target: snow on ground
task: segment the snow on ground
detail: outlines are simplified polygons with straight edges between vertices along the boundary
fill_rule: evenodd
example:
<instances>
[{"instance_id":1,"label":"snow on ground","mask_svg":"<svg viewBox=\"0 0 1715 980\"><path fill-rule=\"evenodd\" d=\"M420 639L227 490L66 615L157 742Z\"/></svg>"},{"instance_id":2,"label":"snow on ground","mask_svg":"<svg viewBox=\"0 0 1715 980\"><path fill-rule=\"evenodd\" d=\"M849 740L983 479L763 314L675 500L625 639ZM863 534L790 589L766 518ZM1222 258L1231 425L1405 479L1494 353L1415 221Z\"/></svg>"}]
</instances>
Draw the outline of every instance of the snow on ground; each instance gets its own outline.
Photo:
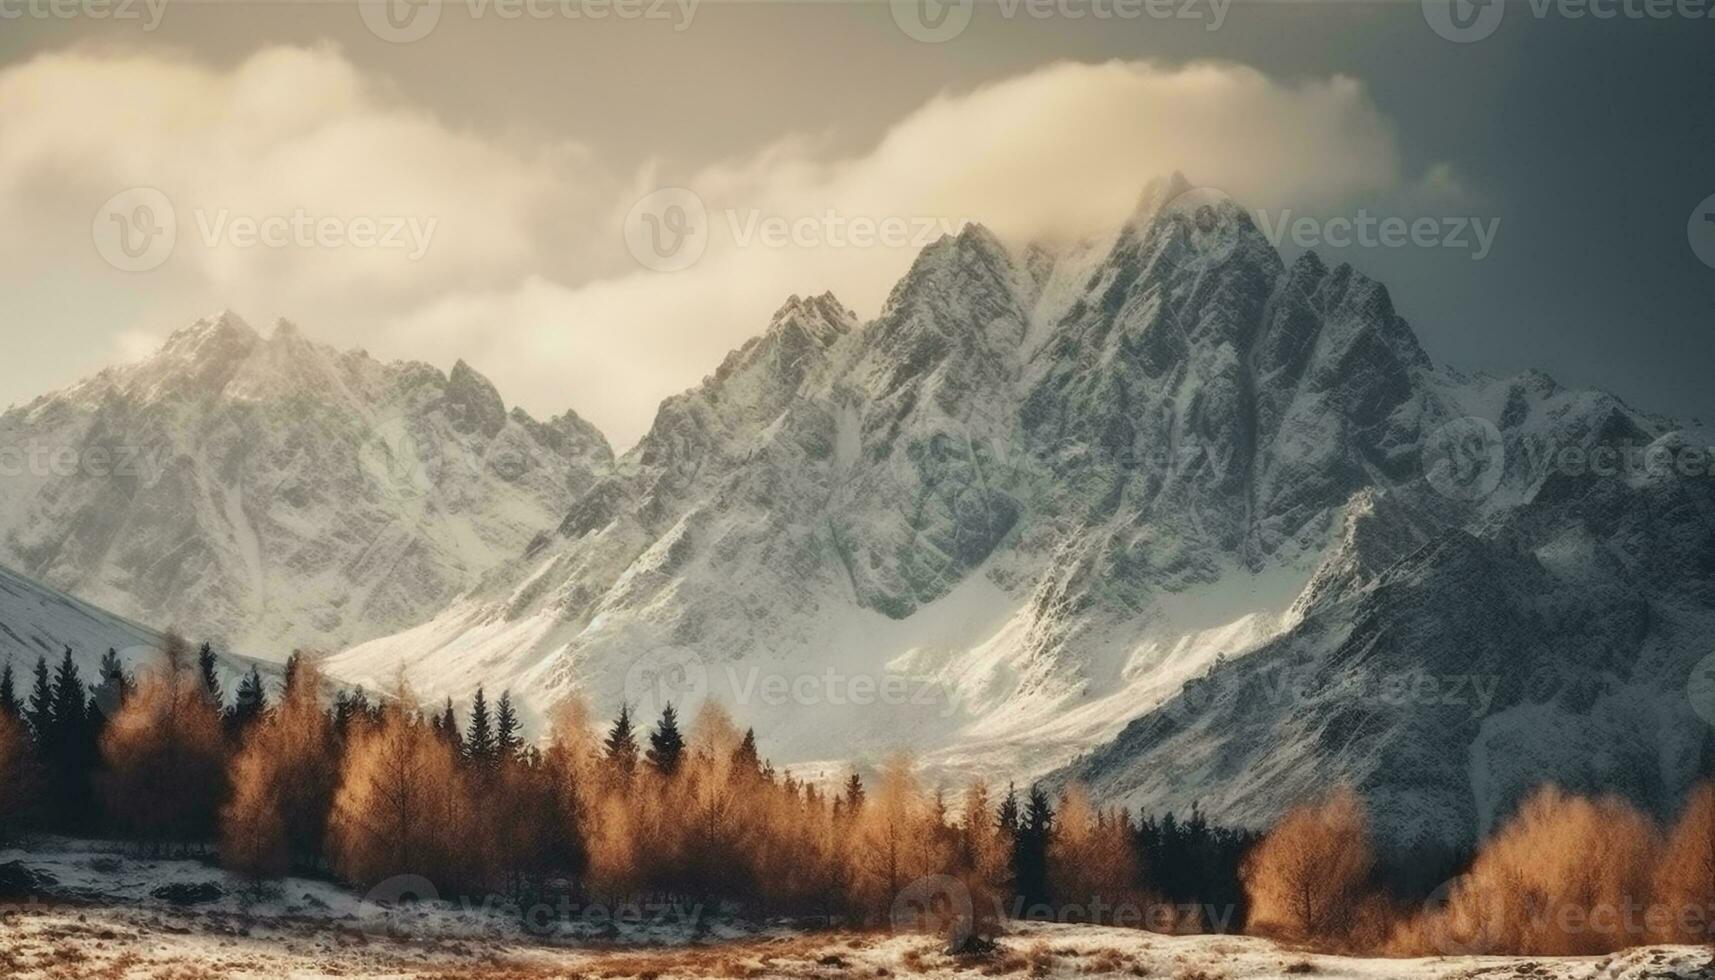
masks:
<instances>
[{"instance_id":1,"label":"snow on ground","mask_svg":"<svg viewBox=\"0 0 1715 980\"><path fill-rule=\"evenodd\" d=\"M0 977L36 980L91 977L160 980L351 977L374 978L701 978L1016 977L1043 978L1130 976L1199 980L1243 980L1295 976L1389 980L1537 978L1541 980L1656 980L1711 976L1708 951L1686 947L1642 948L1614 956L1565 959L1466 957L1408 960L1364 959L1305 954L1263 939L1225 936L1165 936L1132 929L1039 923L1014 924L991 955L952 958L933 936L881 932L801 931L780 923L747 923L694 910L639 909L619 915L620 924L595 927L574 915L546 915L538 928L524 929L515 911L427 901L407 908L354 895L325 882L291 878L258 891L206 862L140 859L117 845L51 840L0 852L0 881L19 867L54 878L40 896L0 904ZM211 886L221 893L199 904L178 904L152 894L163 887Z\"/></svg>"}]
</instances>

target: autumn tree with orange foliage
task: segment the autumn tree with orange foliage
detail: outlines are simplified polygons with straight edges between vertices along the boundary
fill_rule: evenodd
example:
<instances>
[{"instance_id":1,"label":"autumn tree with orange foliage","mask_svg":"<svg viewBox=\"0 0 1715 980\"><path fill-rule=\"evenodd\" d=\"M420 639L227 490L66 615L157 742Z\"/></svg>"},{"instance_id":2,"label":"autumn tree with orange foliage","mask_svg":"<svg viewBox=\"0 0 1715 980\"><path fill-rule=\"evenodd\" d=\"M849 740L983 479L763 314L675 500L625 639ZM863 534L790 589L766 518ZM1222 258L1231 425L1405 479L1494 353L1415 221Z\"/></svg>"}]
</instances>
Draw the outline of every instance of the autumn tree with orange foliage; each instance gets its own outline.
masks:
<instances>
[{"instance_id":1,"label":"autumn tree with orange foliage","mask_svg":"<svg viewBox=\"0 0 1715 980\"><path fill-rule=\"evenodd\" d=\"M423 876L446 891L459 892L476 883L480 854L472 844L481 840L469 786L454 748L434 731L416 708L397 699L384 706L379 724L353 727L329 823L329 858L334 870L348 881L366 887L399 875Z\"/></svg>"},{"instance_id":2,"label":"autumn tree with orange foliage","mask_svg":"<svg viewBox=\"0 0 1715 980\"><path fill-rule=\"evenodd\" d=\"M1402 928L1394 944L1402 953L1501 952L1525 955L1591 955L1647 942L1648 909L1660 840L1654 821L1616 797L1593 799L1572 796L1550 785L1526 799L1516 815L1483 845L1469 872L1454 884L1442 906L1429 910Z\"/></svg>"},{"instance_id":3,"label":"autumn tree with orange foliage","mask_svg":"<svg viewBox=\"0 0 1715 980\"><path fill-rule=\"evenodd\" d=\"M322 677L318 668L296 653L286 669L286 685L281 702L249 726L231 768L232 798L221 814L221 858L228 867L258 877L280 874L292 867L314 869L320 864L334 792L340 777L340 751L332 720L321 702Z\"/></svg>"},{"instance_id":4,"label":"autumn tree with orange foliage","mask_svg":"<svg viewBox=\"0 0 1715 980\"><path fill-rule=\"evenodd\" d=\"M1242 872L1251 905L1251 924L1254 931L1282 933L1300 939L1332 939L1345 937L1356 924L1373 864L1367 813L1363 802L1351 788L1342 786L1322 802L1295 808L1283 817L1250 855Z\"/></svg>"},{"instance_id":5,"label":"autumn tree with orange foliage","mask_svg":"<svg viewBox=\"0 0 1715 980\"><path fill-rule=\"evenodd\" d=\"M1715 925L1710 918L1715 912L1715 782L1705 781L1693 789L1662 849L1654 883L1656 900L1665 906L1668 914L1658 916L1657 939L1675 943L1715 943Z\"/></svg>"},{"instance_id":6,"label":"autumn tree with orange foliage","mask_svg":"<svg viewBox=\"0 0 1715 980\"><path fill-rule=\"evenodd\" d=\"M220 710L206 698L201 680L193 670L189 646L182 637L170 633L165 640L161 669L144 678L106 726L99 745L107 768L100 781L108 812L118 827L134 840L158 848L175 843L185 845L207 841L214 836L217 815L227 792L226 744Z\"/></svg>"},{"instance_id":7,"label":"autumn tree with orange foliage","mask_svg":"<svg viewBox=\"0 0 1715 980\"><path fill-rule=\"evenodd\" d=\"M1119 912L1135 913L1141 918L1142 896L1137 884L1140 878L1134 840L1135 828L1127 814L1121 809L1104 810L1093 807L1083 787L1074 786L1061 797L1055 835L1049 845L1050 886L1065 920L1108 922Z\"/></svg>"}]
</instances>

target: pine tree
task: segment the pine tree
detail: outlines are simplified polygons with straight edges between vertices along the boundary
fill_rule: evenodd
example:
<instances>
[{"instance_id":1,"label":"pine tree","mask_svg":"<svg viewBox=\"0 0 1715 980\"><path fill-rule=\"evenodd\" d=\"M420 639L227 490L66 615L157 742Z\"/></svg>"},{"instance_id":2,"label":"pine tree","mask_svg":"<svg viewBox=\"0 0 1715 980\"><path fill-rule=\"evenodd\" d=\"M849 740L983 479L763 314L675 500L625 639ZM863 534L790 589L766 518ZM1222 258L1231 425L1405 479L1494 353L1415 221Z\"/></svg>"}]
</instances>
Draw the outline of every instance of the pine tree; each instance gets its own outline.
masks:
<instances>
[{"instance_id":1,"label":"pine tree","mask_svg":"<svg viewBox=\"0 0 1715 980\"><path fill-rule=\"evenodd\" d=\"M115 714L124 701L135 689L135 681L125 670L117 652L110 647L103 657L99 667L96 688L97 700L104 715L109 717Z\"/></svg>"},{"instance_id":2,"label":"pine tree","mask_svg":"<svg viewBox=\"0 0 1715 980\"><path fill-rule=\"evenodd\" d=\"M456 750L462 751L462 736L459 730L455 712L452 700L450 696L445 699L443 710L434 716L432 720L432 727L436 735L446 741Z\"/></svg>"},{"instance_id":3,"label":"pine tree","mask_svg":"<svg viewBox=\"0 0 1715 980\"><path fill-rule=\"evenodd\" d=\"M733 751L731 762L731 774L734 779L754 780L760 776L762 769L753 728L748 728L741 742Z\"/></svg>"},{"instance_id":4,"label":"pine tree","mask_svg":"<svg viewBox=\"0 0 1715 980\"><path fill-rule=\"evenodd\" d=\"M501 762L511 762L518 759L522 741L519 722L512 704L509 691L504 690L498 703L495 725L495 736L496 754Z\"/></svg>"},{"instance_id":5,"label":"pine tree","mask_svg":"<svg viewBox=\"0 0 1715 980\"><path fill-rule=\"evenodd\" d=\"M34 683L25 714L39 753L52 741L54 732L53 717L54 699L49 670L45 656L39 656L34 671Z\"/></svg>"},{"instance_id":6,"label":"pine tree","mask_svg":"<svg viewBox=\"0 0 1715 980\"><path fill-rule=\"evenodd\" d=\"M659 723L649 737L650 745L646 757L651 766L663 777L673 777L680 767L685 746L685 741L677 725L676 711L670 703L664 707Z\"/></svg>"},{"instance_id":7,"label":"pine tree","mask_svg":"<svg viewBox=\"0 0 1715 980\"><path fill-rule=\"evenodd\" d=\"M55 674L53 690L53 725L58 740L69 746L82 736L86 721L85 708L85 689L71 650L68 646Z\"/></svg>"},{"instance_id":8,"label":"pine tree","mask_svg":"<svg viewBox=\"0 0 1715 980\"><path fill-rule=\"evenodd\" d=\"M997 812L997 828L1009 844L1016 838L1020 825L1021 815L1014 783L1009 783L1007 794Z\"/></svg>"},{"instance_id":9,"label":"pine tree","mask_svg":"<svg viewBox=\"0 0 1715 980\"><path fill-rule=\"evenodd\" d=\"M1016 892L1026 908L1047 908L1051 900L1048 881L1048 853L1053 831L1054 814L1047 795L1040 787L1032 786L1021 825L1016 836L1013 861Z\"/></svg>"},{"instance_id":10,"label":"pine tree","mask_svg":"<svg viewBox=\"0 0 1715 980\"><path fill-rule=\"evenodd\" d=\"M628 781L635 772L638 756L638 746L630 719L628 706L622 706L621 712L604 741L605 756L611 772L622 781Z\"/></svg>"},{"instance_id":11,"label":"pine tree","mask_svg":"<svg viewBox=\"0 0 1715 980\"><path fill-rule=\"evenodd\" d=\"M358 728L375 721L365 690L360 686L352 691L342 691L336 696L334 718L337 733L342 737L352 733L354 727Z\"/></svg>"},{"instance_id":12,"label":"pine tree","mask_svg":"<svg viewBox=\"0 0 1715 980\"><path fill-rule=\"evenodd\" d=\"M853 772L845 784L844 798L845 808L848 815L855 817L861 812L865 801L865 792L862 781L858 774Z\"/></svg>"},{"instance_id":13,"label":"pine tree","mask_svg":"<svg viewBox=\"0 0 1715 980\"><path fill-rule=\"evenodd\" d=\"M52 691L53 705L50 729L52 733L41 758L48 764L48 778L53 804L58 807L56 819L72 825L85 825L94 808L91 781L98 757L95 735L87 714L87 692L69 646L55 674Z\"/></svg>"},{"instance_id":14,"label":"pine tree","mask_svg":"<svg viewBox=\"0 0 1715 980\"><path fill-rule=\"evenodd\" d=\"M22 706L16 696L14 675L10 657L0 669L0 714L15 720L22 717Z\"/></svg>"},{"instance_id":15,"label":"pine tree","mask_svg":"<svg viewBox=\"0 0 1715 980\"><path fill-rule=\"evenodd\" d=\"M283 691L290 692L300 677L303 666L303 655L301 651L295 649L288 657L285 663L283 671Z\"/></svg>"},{"instance_id":16,"label":"pine tree","mask_svg":"<svg viewBox=\"0 0 1715 980\"><path fill-rule=\"evenodd\" d=\"M464 746L466 757L477 766L486 767L495 762L497 745L483 688L479 685L473 697L469 724Z\"/></svg>"},{"instance_id":17,"label":"pine tree","mask_svg":"<svg viewBox=\"0 0 1715 980\"><path fill-rule=\"evenodd\" d=\"M236 736L241 735L253 724L261 719L268 707L266 691L257 668L253 665L251 670L241 683L237 692L234 704L228 716L228 722L231 733Z\"/></svg>"},{"instance_id":18,"label":"pine tree","mask_svg":"<svg viewBox=\"0 0 1715 980\"><path fill-rule=\"evenodd\" d=\"M211 705L220 710L224 703L224 696L216 669L217 659L211 645L206 642L201 645L198 654L198 665L204 692Z\"/></svg>"}]
</instances>

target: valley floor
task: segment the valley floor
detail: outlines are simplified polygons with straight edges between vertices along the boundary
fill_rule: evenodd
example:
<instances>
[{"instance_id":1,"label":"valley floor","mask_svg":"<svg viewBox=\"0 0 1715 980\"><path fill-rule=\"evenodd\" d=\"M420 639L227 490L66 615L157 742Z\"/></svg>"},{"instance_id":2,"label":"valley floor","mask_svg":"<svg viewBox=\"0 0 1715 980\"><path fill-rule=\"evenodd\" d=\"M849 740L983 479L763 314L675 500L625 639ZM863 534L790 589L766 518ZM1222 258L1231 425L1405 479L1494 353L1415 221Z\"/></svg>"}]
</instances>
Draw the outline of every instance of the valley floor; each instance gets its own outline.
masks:
<instances>
[{"instance_id":1,"label":"valley floor","mask_svg":"<svg viewBox=\"0 0 1715 980\"><path fill-rule=\"evenodd\" d=\"M738 923L686 928L678 910L644 910L619 926L566 925L532 935L519 928L516 917L493 910L432 904L401 912L344 894L328 883L292 879L258 892L203 862L142 860L103 846L56 842L54 848L0 851L0 884L17 885L21 868L44 884L45 894L0 905L0 977L40 980L222 980L226 978L470 978L496 980L578 977L647 980L753 978L1019 977L1038 978L1130 976L1193 980L1235 980L1297 976L1415 980L1432 978L1637 980L1712 976L1708 951L1684 947L1643 948L1608 957L1569 959L1481 957L1393 960L1307 955L1265 940L1241 937L1170 937L1129 929L1044 924L1017 924L990 955L972 960L949 957L931 936L800 931L780 925Z\"/></svg>"}]
</instances>

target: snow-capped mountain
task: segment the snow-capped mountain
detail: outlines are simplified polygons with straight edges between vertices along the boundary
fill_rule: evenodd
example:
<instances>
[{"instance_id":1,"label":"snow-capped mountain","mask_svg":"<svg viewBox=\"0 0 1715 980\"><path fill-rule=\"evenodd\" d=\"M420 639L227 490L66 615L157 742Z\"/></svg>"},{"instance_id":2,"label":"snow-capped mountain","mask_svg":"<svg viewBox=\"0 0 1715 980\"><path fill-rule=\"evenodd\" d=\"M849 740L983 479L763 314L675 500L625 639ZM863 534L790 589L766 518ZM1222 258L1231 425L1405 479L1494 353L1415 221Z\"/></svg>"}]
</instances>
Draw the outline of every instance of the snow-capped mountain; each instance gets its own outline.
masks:
<instances>
[{"instance_id":1,"label":"snow-capped mountain","mask_svg":"<svg viewBox=\"0 0 1715 980\"><path fill-rule=\"evenodd\" d=\"M27 574L123 615L235 649L281 659L295 647L331 649L401 629L427 618L562 517L608 467L612 456L601 434L571 413L542 423L506 407L492 385L461 361L449 374L420 363L382 364L360 351L341 352L312 343L283 321L266 337L229 312L176 331L157 354L139 363L113 369L0 415L0 444L8 461L0 476L0 559Z\"/></svg>"},{"instance_id":2,"label":"snow-capped mountain","mask_svg":"<svg viewBox=\"0 0 1715 980\"><path fill-rule=\"evenodd\" d=\"M101 658L109 650L114 650L127 670L134 672L158 661L165 637L152 629L130 621L0 566L0 665L10 664L19 696L28 691L31 672L38 659L45 659L51 668L56 667L68 648L85 682L97 683ZM232 690L254 664L266 676L279 674L277 666L217 650L217 669L227 690Z\"/></svg>"},{"instance_id":3,"label":"snow-capped mountain","mask_svg":"<svg viewBox=\"0 0 1715 980\"><path fill-rule=\"evenodd\" d=\"M1672 444L1671 427L1599 392L1568 392L1541 375L1476 379L1433 365L1379 283L1308 253L1288 268L1242 207L1174 180L1154 183L1116 235L1071 247L1007 247L978 225L926 248L873 322L861 323L833 297L794 298L698 387L665 401L650 432L518 562L422 626L346 650L331 666L350 678L381 684L403 665L420 693L464 697L478 683L514 688L538 711L577 691L603 711L716 698L759 729L777 761L808 766L911 748L940 772L1075 775L1109 798L1156 805L1201 799L1222 817L1259 822L1328 780L1349 779L1381 804L1383 821L1462 838L1530 782L1596 765L1644 799L1667 800L1685 786L1684 752L1649 741L1684 682L1711 599L1708 482L1566 477L1559 450ZM1480 720L1452 725L1435 705L1380 709L1333 682L1391 683L1411 673L1496 675L1503 693ZM1262 705L1226 679L1277 664L1306 667L1313 694ZM1542 668L1565 672L1553 705L1506 694Z\"/></svg>"}]
</instances>

